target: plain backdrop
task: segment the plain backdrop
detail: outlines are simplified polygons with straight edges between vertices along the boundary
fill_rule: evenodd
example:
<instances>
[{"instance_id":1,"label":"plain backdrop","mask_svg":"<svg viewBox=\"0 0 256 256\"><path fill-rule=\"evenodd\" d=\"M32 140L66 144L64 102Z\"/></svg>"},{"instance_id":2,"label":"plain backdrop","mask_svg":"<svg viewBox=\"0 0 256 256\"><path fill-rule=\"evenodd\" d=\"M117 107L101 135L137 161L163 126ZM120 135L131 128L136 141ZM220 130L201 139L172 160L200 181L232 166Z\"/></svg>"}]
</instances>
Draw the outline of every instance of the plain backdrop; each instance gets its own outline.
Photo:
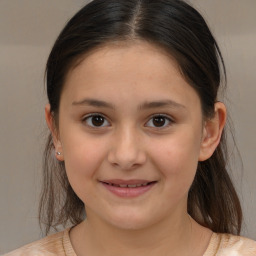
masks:
<instances>
[{"instance_id":1,"label":"plain backdrop","mask_svg":"<svg viewBox=\"0 0 256 256\"><path fill-rule=\"evenodd\" d=\"M41 237L38 221L37 211L41 177L41 157L47 132L44 120L44 106L47 102L44 89L44 68L50 50L59 32L70 17L87 2L84 0L0 0L0 174L0 254L4 253ZM241 164L235 162L232 166L232 175L235 181L241 200L244 212L244 222L243 235L256 239L256 185L256 113L256 104L255 100L256 90L256 0L190 0L192 4L198 8L206 19L218 41L226 63L228 78L228 97L226 101L233 119L237 141L243 161L243 171L241 171Z\"/></svg>"}]
</instances>

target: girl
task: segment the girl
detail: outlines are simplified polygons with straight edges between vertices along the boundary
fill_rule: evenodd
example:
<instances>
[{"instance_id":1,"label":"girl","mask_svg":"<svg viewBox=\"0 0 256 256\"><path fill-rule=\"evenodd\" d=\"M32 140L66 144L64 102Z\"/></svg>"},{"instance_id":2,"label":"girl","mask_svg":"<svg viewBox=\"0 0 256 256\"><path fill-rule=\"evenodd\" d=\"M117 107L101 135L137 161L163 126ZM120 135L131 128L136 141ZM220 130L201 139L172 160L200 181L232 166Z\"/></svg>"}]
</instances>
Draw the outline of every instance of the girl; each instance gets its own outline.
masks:
<instances>
[{"instance_id":1,"label":"girl","mask_svg":"<svg viewBox=\"0 0 256 256\"><path fill-rule=\"evenodd\" d=\"M222 75L225 82L225 68L219 48L204 20L198 12L181 0L94 0L77 13L69 22L59 36L48 59L46 71L49 104L45 107L46 121L51 132L45 151L44 162L44 184L40 207L40 220L46 227L46 233L60 225L71 224L70 228L14 251L7 255L75 255L79 256L120 255L188 255L192 256L235 255L256 255L256 242L239 236L241 228L242 213L238 197L226 169L226 143L224 129L227 114L225 106L217 97Z\"/></svg>"}]
</instances>

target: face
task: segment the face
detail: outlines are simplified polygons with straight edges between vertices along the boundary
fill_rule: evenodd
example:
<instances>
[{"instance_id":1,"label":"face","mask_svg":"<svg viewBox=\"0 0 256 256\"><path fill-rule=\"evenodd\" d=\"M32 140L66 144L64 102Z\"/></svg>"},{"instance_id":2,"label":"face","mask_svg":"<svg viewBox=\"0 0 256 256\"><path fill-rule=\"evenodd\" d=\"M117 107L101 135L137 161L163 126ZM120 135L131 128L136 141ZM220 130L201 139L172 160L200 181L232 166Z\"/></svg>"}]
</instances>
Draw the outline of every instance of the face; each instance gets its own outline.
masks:
<instances>
[{"instance_id":1,"label":"face","mask_svg":"<svg viewBox=\"0 0 256 256\"><path fill-rule=\"evenodd\" d=\"M59 114L58 137L55 142L56 149L62 153L58 160L64 160L68 177L71 185L78 196L86 205L87 215L120 228L132 229L143 228L158 222L166 220L172 216L186 214L187 195L195 175L198 161L202 153L203 121L200 100L196 92L182 77L174 60L159 49L143 41L128 45L109 45L95 51L84 59L78 66L69 72L61 97Z\"/></svg>"}]
</instances>

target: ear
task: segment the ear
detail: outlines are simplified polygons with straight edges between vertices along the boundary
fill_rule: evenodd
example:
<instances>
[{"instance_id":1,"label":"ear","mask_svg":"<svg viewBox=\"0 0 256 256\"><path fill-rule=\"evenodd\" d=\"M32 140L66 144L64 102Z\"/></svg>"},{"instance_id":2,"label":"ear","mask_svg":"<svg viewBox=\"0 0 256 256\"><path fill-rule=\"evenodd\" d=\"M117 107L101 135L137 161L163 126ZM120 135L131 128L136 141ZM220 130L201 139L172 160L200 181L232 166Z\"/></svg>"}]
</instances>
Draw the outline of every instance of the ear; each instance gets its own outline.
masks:
<instances>
[{"instance_id":1,"label":"ear","mask_svg":"<svg viewBox=\"0 0 256 256\"><path fill-rule=\"evenodd\" d=\"M226 109L225 105L221 102L216 102L215 105L215 110L214 117L208 120L206 120L203 129L203 133L200 151L199 157L198 161L204 161L210 158L219 144L224 126L225 126L227 113L226 114Z\"/></svg>"},{"instance_id":2,"label":"ear","mask_svg":"<svg viewBox=\"0 0 256 256\"><path fill-rule=\"evenodd\" d=\"M63 151L62 148L61 141L60 141L58 132L55 125L53 116L50 110L50 104L47 104L45 107L45 117L47 125L51 133L55 149L55 155L58 161L64 161ZM58 151L61 154L57 154Z\"/></svg>"}]
</instances>

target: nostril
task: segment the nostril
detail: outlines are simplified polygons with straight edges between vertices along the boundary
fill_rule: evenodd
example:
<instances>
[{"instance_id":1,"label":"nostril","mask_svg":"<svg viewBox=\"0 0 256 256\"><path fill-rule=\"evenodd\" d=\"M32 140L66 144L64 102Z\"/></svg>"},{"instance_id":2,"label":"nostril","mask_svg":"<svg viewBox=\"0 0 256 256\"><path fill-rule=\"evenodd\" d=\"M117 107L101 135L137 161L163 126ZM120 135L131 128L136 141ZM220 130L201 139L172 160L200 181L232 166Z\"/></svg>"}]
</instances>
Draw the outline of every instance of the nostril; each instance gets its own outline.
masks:
<instances>
[{"instance_id":1,"label":"nostril","mask_svg":"<svg viewBox=\"0 0 256 256\"><path fill-rule=\"evenodd\" d=\"M141 146L143 145L137 137L129 131L125 130L127 131L123 132L121 137L113 138L113 143L111 148L108 153L108 161L111 165L115 167L119 167L121 169L128 170L136 168L141 165L146 161L146 155L144 151Z\"/></svg>"}]
</instances>

